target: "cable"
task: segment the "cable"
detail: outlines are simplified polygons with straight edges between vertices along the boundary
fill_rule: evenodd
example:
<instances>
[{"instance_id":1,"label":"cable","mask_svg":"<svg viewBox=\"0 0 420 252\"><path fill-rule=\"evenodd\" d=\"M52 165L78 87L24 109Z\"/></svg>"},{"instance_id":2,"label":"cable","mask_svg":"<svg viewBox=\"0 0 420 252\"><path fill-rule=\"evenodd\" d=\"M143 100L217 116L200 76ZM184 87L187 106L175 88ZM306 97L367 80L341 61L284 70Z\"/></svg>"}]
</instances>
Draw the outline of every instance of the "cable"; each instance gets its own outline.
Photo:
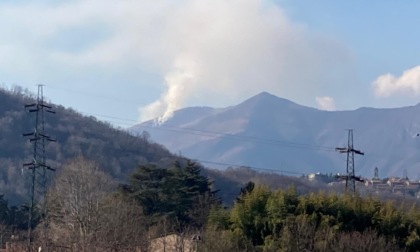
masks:
<instances>
[{"instance_id":1,"label":"cable","mask_svg":"<svg viewBox=\"0 0 420 252\"><path fill-rule=\"evenodd\" d=\"M237 140L240 140L252 142L259 143L275 145L279 144L282 145L288 145L288 147L309 149L331 151L335 151L335 148L301 143L283 141L281 140L276 140L251 136L243 135L234 135L229 133L225 133L212 131L208 131L196 129L191 128L179 127L168 125L158 126L146 125L136 125L139 127L144 127L151 128L159 130L163 129L164 130L172 130L177 132L207 136L215 136Z\"/></svg>"},{"instance_id":2,"label":"cable","mask_svg":"<svg viewBox=\"0 0 420 252\"><path fill-rule=\"evenodd\" d=\"M169 131L177 133L211 137L218 137L225 138L233 140L251 142L270 145L311 150L326 151L331 152L335 152L335 147L330 147L300 143L292 142L288 142L280 140L276 140L264 138L260 138L252 136L242 135L235 135L228 133L219 132L213 131L207 131L198 129L190 128L180 127L169 125L161 125L157 126L151 123L148 125L131 124L127 123L122 123L126 125L157 130ZM90 115L120 120L124 121L137 122L137 121L129 119L117 117L98 114L90 114ZM89 116L89 113L81 113L88 116ZM106 120L110 122L116 122L111 120Z\"/></svg>"},{"instance_id":3,"label":"cable","mask_svg":"<svg viewBox=\"0 0 420 252\"><path fill-rule=\"evenodd\" d=\"M160 130L173 132L183 134L187 134L210 137L219 137L236 141L243 141L269 145L303 149L321 151L335 152L335 147L330 147L300 143L283 141L244 135L235 135L228 133L209 131L191 128L181 127L166 124L157 126L153 123L139 125L137 121L130 119L106 115L90 113L81 113L87 116L98 116L104 118L109 118L118 120L119 121L107 120L104 121L117 123L120 125L127 125L127 127L134 126L156 130ZM117 99L110 97L100 96L84 92L77 91L53 87L53 88L69 92L98 97L105 99L126 102L125 100ZM228 166L240 166L242 165L237 165L201 160L197 160L200 162L210 164ZM279 172L278 170L268 169L259 167L245 166L257 170L275 172ZM279 171L281 172L298 175L302 175L302 173L291 171Z\"/></svg>"},{"instance_id":4,"label":"cable","mask_svg":"<svg viewBox=\"0 0 420 252\"><path fill-rule=\"evenodd\" d=\"M153 124L149 125L145 125L131 124L123 122L117 122L110 120L105 121L126 125L129 127L131 126L135 126L147 128L152 128L155 130L161 130L170 131L178 133L198 135L200 136L219 137L243 141L272 145L280 145L291 148L297 148L313 150L319 150L326 151L335 152L335 147L330 147L315 145L277 140L262 138L251 136L242 135L240 136L222 132L208 131L190 128L180 127L168 125L164 125L157 126ZM113 97L101 96L94 94L78 91L61 88L53 86L48 86L54 89L86 95L110 100L114 100L127 103L132 103L125 100L119 99ZM124 121L128 121L138 123L137 121L129 119L111 116L88 113L83 113L86 115L91 115L98 116L106 118L110 118Z\"/></svg>"},{"instance_id":5,"label":"cable","mask_svg":"<svg viewBox=\"0 0 420 252\"><path fill-rule=\"evenodd\" d=\"M252 166L241 164L235 164L219 162L205 160L197 159L192 158L191 160L199 162L199 163L210 164L221 166L232 167L236 167L241 168L239 167L250 168L259 171L271 172L283 174L290 174L302 176L306 175L304 174L306 173L287 170L282 170L284 169L279 170L261 167ZM80 139L74 139L72 140L81 143L85 143ZM186 157L181 157L185 159L191 159Z\"/></svg>"},{"instance_id":6,"label":"cable","mask_svg":"<svg viewBox=\"0 0 420 252\"><path fill-rule=\"evenodd\" d=\"M178 127L171 125L166 124L157 126L153 123L139 125L136 120L100 114L89 113L85 113L81 112L87 116L96 116L104 118L109 118L118 120L119 121L107 120L104 121L127 125L127 127L134 126L156 130L160 130L173 132L183 134L187 134L210 137L219 137L236 141L244 141L262 144L292 148L306 149L309 150L322 151L335 152L335 148L323 146L292 142L262 138L251 136L241 135L243 136L234 135L229 133L225 133L212 131L208 131L197 129L192 128ZM227 166L234 166L239 167L243 165L238 165L214 162L211 161L197 160L203 163ZM246 166L256 170L268 171L273 172L279 172L278 170L276 170L258 167ZM302 175L302 173L291 171L279 171L285 173L297 175ZM110 98L104 97L102 97L108 99ZM76 92L79 93L84 93L80 92Z\"/></svg>"}]
</instances>

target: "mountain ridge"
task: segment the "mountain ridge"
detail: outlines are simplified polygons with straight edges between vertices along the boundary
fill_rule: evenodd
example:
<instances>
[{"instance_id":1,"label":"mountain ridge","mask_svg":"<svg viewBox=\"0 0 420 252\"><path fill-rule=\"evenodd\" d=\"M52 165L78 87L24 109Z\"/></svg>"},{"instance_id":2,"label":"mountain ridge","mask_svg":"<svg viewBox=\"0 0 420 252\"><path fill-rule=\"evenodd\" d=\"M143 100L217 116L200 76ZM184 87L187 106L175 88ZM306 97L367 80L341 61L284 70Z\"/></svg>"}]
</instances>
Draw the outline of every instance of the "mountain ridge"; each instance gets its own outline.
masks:
<instances>
[{"instance_id":1,"label":"mountain ridge","mask_svg":"<svg viewBox=\"0 0 420 252\"><path fill-rule=\"evenodd\" d=\"M362 149L367 156L356 158L356 173L366 176L373 176L373 169L378 166L382 176L402 176L404 169L414 177L418 176L416 167L420 166L420 158L416 154L420 148L420 139L415 137L420 130L420 120L415 117L420 113L420 104L399 108L376 108L362 107L354 110L334 111L326 111L304 106L266 92L262 92L236 105L218 109L199 117L184 114L183 124L173 123L182 109L174 113L174 117L155 128L147 128L153 140L165 146L170 150L200 160L210 160L216 162L256 166L277 170L283 169L301 173L318 172L345 172L345 156L334 152L334 147L347 146L347 134L346 129L354 129L354 144L356 149ZM129 129L133 132L138 131L150 123L146 121ZM177 133L165 131L165 127L171 127L177 129ZM191 129L202 133L193 135Z\"/></svg>"}]
</instances>

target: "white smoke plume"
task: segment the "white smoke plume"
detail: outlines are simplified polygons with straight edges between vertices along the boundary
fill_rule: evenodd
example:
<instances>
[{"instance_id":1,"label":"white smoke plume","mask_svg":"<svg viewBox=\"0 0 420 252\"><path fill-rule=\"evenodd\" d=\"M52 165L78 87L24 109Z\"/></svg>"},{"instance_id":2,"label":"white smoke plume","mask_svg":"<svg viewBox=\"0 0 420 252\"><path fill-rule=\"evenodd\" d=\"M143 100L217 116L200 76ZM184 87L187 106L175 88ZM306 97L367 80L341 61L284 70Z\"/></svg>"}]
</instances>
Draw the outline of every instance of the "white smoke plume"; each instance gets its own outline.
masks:
<instances>
[{"instance_id":1,"label":"white smoke plume","mask_svg":"<svg viewBox=\"0 0 420 252\"><path fill-rule=\"evenodd\" d=\"M183 7L173 11L168 17L164 39L173 51L172 64L165 75L166 89L160 99L141 109L141 119L145 120L158 117L160 123L170 118L174 110L179 109L194 97L200 101L200 105L208 103L213 99L235 100L253 95L261 91L266 91L295 100L298 96L302 99L308 98L321 87L329 84L333 78L329 68L333 68L339 72L336 67L347 60L346 52L334 40L321 37L307 32L303 26L294 24L289 20L280 7L262 0L214 0L212 1L185 1Z\"/></svg>"},{"instance_id":2,"label":"white smoke plume","mask_svg":"<svg viewBox=\"0 0 420 252\"><path fill-rule=\"evenodd\" d=\"M0 73L17 73L31 80L48 80L53 83L65 80L75 72L89 76L93 73L100 77L104 73L127 73L131 82L114 83L121 89L130 89L130 85L140 85L135 90L142 90L138 100L144 101L146 92L150 92L149 101L161 90L161 95L148 105L140 108L141 121L156 118L163 122L172 116L173 111L187 105L227 106L263 91L267 91L305 105L314 100L313 94L334 88L335 84L350 85L354 74L348 71L351 67L351 56L341 43L333 38L309 31L305 25L290 20L276 0L156 0L152 1L112 0L74 0L47 4L51 1L31 2L19 1L15 4L0 3L0 20L3 25L0 31ZM144 73L162 78L160 83L145 80ZM102 88L102 83L92 77L92 84ZM77 81L78 85L84 87L84 81Z\"/></svg>"},{"instance_id":3,"label":"white smoke plume","mask_svg":"<svg viewBox=\"0 0 420 252\"><path fill-rule=\"evenodd\" d=\"M318 106L319 109L328 111L332 111L336 110L335 100L331 97L325 96L321 97L316 97L316 102Z\"/></svg>"},{"instance_id":4,"label":"white smoke plume","mask_svg":"<svg viewBox=\"0 0 420 252\"><path fill-rule=\"evenodd\" d=\"M180 57L174 65L173 69L165 75L166 90L160 99L150 104L142 109L142 118L155 118L157 123L160 124L162 123L171 117L174 111L182 106L194 88L194 74L198 74L192 62L188 62L188 59L183 59Z\"/></svg>"},{"instance_id":5,"label":"white smoke plume","mask_svg":"<svg viewBox=\"0 0 420 252\"><path fill-rule=\"evenodd\" d=\"M420 65L410 69L403 72L401 76L397 77L389 73L380 76L373 82L373 86L374 90L376 96L381 97L388 97L395 94L420 95Z\"/></svg>"}]
</instances>

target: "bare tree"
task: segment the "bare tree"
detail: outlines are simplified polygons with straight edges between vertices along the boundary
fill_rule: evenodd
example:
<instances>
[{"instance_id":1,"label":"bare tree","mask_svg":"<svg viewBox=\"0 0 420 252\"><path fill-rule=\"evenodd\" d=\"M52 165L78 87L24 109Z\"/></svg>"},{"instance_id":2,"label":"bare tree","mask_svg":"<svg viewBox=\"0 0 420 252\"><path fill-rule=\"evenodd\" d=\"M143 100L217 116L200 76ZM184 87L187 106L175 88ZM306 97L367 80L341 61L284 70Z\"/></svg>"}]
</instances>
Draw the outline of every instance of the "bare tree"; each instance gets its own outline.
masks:
<instances>
[{"instance_id":1,"label":"bare tree","mask_svg":"<svg viewBox=\"0 0 420 252\"><path fill-rule=\"evenodd\" d=\"M0 248L4 246L4 245L9 239L11 235L11 231L9 226L3 221L1 221L0 224Z\"/></svg>"},{"instance_id":2,"label":"bare tree","mask_svg":"<svg viewBox=\"0 0 420 252\"><path fill-rule=\"evenodd\" d=\"M89 247L95 246L96 235L103 225L101 214L102 214L102 205L105 199L113 189L113 184L111 178L101 171L96 164L81 157L70 161L63 166L61 171L56 178L50 192L50 220L53 242L61 246L67 246L82 251L85 249L92 251Z\"/></svg>"},{"instance_id":3,"label":"bare tree","mask_svg":"<svg viewBox=\"0 0 420 252\"><path fill-rule=\"evenodd\" d=\"M147 233L147 221L144 215L143 215L141 207L134 202L128 200L120 195L112 195L103 201L101 212L101 222L103 223L101 229L98 233L97 238L97 242L100 247L105 248L109 251L134 251L138 248L141 248L141 251L146 251L149 245L149 241Z\"/></svg>"},{"instance_id":4,"label":"bare tree","mask_svg":"<svg viewBox=\"0 0 420 252\"><path fill-rule=\"evenodd\" d=\"M329 248L325 251L355 252L370 251L374 252L389 251L407 251L403 248L399 248L395 240L391 239L387 239L385 236L381 236L376 232L372 230L368 230L361 233L356 231L348 233L341 232L336 235L336 239L329 244Z\"/></svg>"},{"instance_id":5,"label":"bare tree","mask_svg":"<svg viewBox=\"0 0 420 252\"><path fill-rule=\"evenodd\" d=\"M223 230L218 228L214 226L209 225L206 229L202 237L200 237L200 240L193 241L197 244L193 244L197 247L196 251L205 252L224 252L226 251L237 252L256 251L256 249L249 240L245 237L237 233L227 230Z\"/></svg>"}]
</instances>

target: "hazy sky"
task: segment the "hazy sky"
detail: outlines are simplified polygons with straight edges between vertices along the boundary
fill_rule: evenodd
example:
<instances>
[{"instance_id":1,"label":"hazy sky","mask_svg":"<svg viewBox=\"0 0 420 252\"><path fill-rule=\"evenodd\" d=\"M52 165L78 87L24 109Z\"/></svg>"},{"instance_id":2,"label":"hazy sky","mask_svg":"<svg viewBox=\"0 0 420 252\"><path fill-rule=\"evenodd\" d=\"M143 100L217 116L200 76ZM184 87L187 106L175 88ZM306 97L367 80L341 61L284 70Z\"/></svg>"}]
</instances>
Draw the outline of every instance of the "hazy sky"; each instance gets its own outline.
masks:
<instances>
[{"instance_id":1,"label":"hazy sky","mask_svg":"<svg viewBox=\"0 0 420 252\"><path fill-rule=\"evenodd\" d=\"M329 110L355 109L359 107L397 107L417 104L420 100L420 1L376 1L244 0L130 0L4 1L0 1L0 83L6 86L17 84L36 92L36 84L45 84L44 94L52 101L122 126L133 125L137 121L154 117L168 118L174 110L187 106L210 106L221 107L235 104L264 90L304 105Z\"/></svg>"}]
</instances>

